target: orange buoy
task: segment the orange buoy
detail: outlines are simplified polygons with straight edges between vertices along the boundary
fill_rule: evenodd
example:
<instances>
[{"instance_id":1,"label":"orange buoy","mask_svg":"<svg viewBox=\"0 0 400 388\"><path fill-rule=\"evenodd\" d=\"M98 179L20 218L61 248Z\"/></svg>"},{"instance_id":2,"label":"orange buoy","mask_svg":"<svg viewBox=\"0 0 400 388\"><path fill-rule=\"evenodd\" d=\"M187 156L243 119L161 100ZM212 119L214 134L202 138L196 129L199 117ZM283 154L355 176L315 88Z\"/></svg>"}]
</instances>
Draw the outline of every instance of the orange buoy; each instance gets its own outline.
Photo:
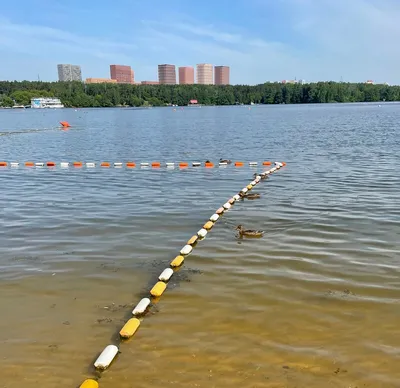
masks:
<instances>
[{"instance_id":1,"label":"orange buoy","mask_svg":"<svg viewBox=\"0 0 400 388\"><path fill-rule=\"evenodd\" d=\"M47 167L55 167L55 162L48 162L46 163Z\"/></svg>"},{"instance_id":2,"label":"orange buoy","mask_svg":"<svg viewBox=\"0 0 400 388\"><path fill-rule=\"evenodd\" d=\"M0 167L7 167L8 165L8 163L6 162L0 162Z\"/></svg>"},{"instance_id":3,"label":"orange buoy","mask_svg":"<svg viewBox=\"0 0 400 388\"><path fill-rule=\"evenodd\" d=\"M25 166L28 167L34 167L34 162L28 162L30 161L26 162L25 161Z\"/></svg>"},{"instance_id":4,"label":"orange buoy","mask_svg":"<svg viewBox=\"0 0 400 388\"><path fill-rule=\"evenodd\" d=\"M150 165L154 168L160 168L161 167L161 163L159 162L154 162Z\"/></svg>"},{"instance_id":5,"label":"orange buoy","mask_svg":"<svg viewBox=\"0 0 400 388\"><path fill-rule=\"evenodd\" d=\"M270 161L265 161L264 160L263 165L268 166L272 164L272 162Z\"/></svg>"},{"instance_id":6,"label":"orange buoy","mask_svg":"<svg viewBox=\"0 0 400 388\"><path fill-rule=\"evenodd\" d=\"M286 166L286 163L284 162L281 163L283 164L281 165Z\"/></svg>"},{"instance_id":7,"label":"orange buoy","mask_svg":"<svg viewBox=\"0 0 400 388\"><path fill-rule=\"evenodd\" d=\"M126 165L127 168L134 168L136 167L136 163L132 162L127 162Z\"/></svg>"},{"instance_id":8,"label":"orange buoy","mask_svg":"<svg viewBox=\"0 0 400 388\"><path fill-rule=\"evenodd\" d=\"M244 166L244 163L242 162L235 162L235 167L240 167Z\"/></svg>"},{"instance_id":9,"label":"orange buoy","mask_svg":"<svg viewBox=\"0 0 400 388\"><path fill-rule=\"evenodd\" d=\"M205 167L210 168L214 167L214 164L211 162L206 162L205 165Z\"/></svg>"},{"instance_id":10,"label":"orange buoy","mask_svg":"<svg viewBox=\"0 0 400 388\"><path fill-rule=\"evenodd\" d=\"M187 168L189 164L186 162L181 162L179 165L180 168Z\"/></svg>"},{"instance_id":11,"label":"orange buoy","mask_svg":"<svg viewBox=\"0 0 400 388\"><path fill-rule=\"evenodd\" d=\"M79 168L83 166L82 162L73 162L73 166Z\"/></svg>"},{"instance_id":12,"label":"orange buoy","mask_svg":"<svg viewBox=\"0 0 400 388\"><path fill-rule=\"evenodd\" d=\"M108 162L102 162L100 166L103 167L109 168L110 167L110 163Z\"/></svg>"},{"instance_id":13,"label":"orange buoy","mask_svg":"<svg viewBox=\"0 0 400 388\"><path fill-rule=\"evenodd\" d=\"M71 126L67 121L60 121L60 125L61 124L63 128L67 128Z\"/></svg>"}]
</instances>

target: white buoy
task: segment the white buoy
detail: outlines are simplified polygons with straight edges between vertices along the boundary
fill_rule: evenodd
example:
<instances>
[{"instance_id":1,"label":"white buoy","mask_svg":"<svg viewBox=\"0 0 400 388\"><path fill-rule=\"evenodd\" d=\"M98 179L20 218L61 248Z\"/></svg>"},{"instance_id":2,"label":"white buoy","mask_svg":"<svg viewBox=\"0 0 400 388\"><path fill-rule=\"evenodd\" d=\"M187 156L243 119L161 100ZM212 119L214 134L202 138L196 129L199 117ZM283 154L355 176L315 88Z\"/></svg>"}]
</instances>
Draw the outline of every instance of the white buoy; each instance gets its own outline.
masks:
<instances>
[{"instance_id":1,"label":"white buoy","mask_svg":"<svg viewBox=\"0 0 400 388\"><path fill-rule=\"evenodd\" d=\"M94 168L95 167L95 163L91 162L87 162L86 165L87 168Z\"/></svg>"},{"instance_id":2,"label":"white buoy","mask_svg":"<svg viewBox=\"0 0 400 388\"><path fill-rule=\"evenodd\" d=\"M247 187L244 188L240 191L243 193L247 193L248 191Z\"/></svg>"},{"instance_id":3,"label":"white buoy","mask_svg":"<svg viewBox=\"0 0 400 388\"><path fill-rule=\"evenodd\" d=\"M172 268L167 268L160 274L159 279L161 281L165 281L163 282L169 281L174 272Z\"/></svg>"},{"instance_id":4,"label":"white buoy","mask_svg":"<svg viewBox=\"0 0 400 388\"><path fill-rule=\"evenodd\" d=\"M227 210L231 208L231 204L228 202L227 202L223 205L224 209L226 209Z\"/></svg>"},{"instance_id":5,"label":"white buoy","mask_svg":"<svg viewBox=\"0 0 400 388\"><path fill-rule=\"evenodd\" d=\"M281 167L283 167L283 163L279 162L275 162L275 165L280 168Z\"/></svg>"},{"instance_id":6,"label":"white buoy","mask_svg":"<svg viewBox=\"0 0 400 388\"><path fill-rule=\"evenodd\" d=\"M241 198L240 195L237 194L232 197L236 200L236 201L240 199Z\"/></svg>"},{"instance_id":7,"label":"white buoy","mask_svg":"<svg viewBox=\"0 0 400 388\"><path fill-rule=\"evenodd\" d=\"M190 254L193 248L191 245L186 245L181 249L180 254L182 255L186 255Z\"/></svg>"},{"instance_id":8,"label":"white buoy","mask_svg":"<svg viewBox=\"0 0 400 388\"><path fill-rule=\"evenodd\" d=\"M140 315L144 313L150 304L151 302L149 298L143 298L136 306L133 310L132 313L134 315Z\"/></svg>"},{"instance_id":9,"label":"white buoy","mask_svg":"<svg viewBox=\"0 0 400 388\"><path fill-rule=\"evenodd\" d=\"M167 168L174 168L175 167L175 163L173 162L167 162L166 165Z\"/></svg>"},{"instance_id":10,"label":"white buoy","mask_svg":"<svg viewBox=\"0 0 400 388\"><path fill-rule=\"evenodd\" d=\"M117 354L118 352L118 347L114 345L108 345L102 352L97 359L94 364L95 368L98 369L103 369L101 370L107 369Z\"/></svg>"},{"instance_id":11,"label":"white buoy","mask_svg":"<svg viewBox=\"0 0 400 388\"><path fill-rule=\"evenodd\" d=\"M271 169L270 168L269 172L272 173L276 171L278 169L275 167Z\"/></svg>"},{"instance_id":12,"label":"white buoy","mask_svg":"<svg viewBox=\"0 0 400 388\"><path fill-rule=\"evenodd\" d=\"M256 180L253 180L250 184L253 186L255 186L257 184Z\"/></svg>"},{"instance_id":13,"label":"white buoy","mask_svg":"<svg viewBox=\"0 0 400 388\"><path fill-rule=\"evenodd\" d=\"M197 232L197 234L199 237L204 238L207 234L208 233L206 229L203 228L201 229Z\"/></svg>"},{"instance_id":14,"label":"white buoy","mask_svg":"<svg viewBox=\"0 0 400 388\"><path fill-rule=\"evenodd\" d=\"M115 162L114 165L114 167L119 168L121 168L123 166L122 162Z\"/></svg>"},{"instance_id":15,"label":"white buoy","mask_svg":"<svg viewBox=\"0 0 400 388\"><path fill-rule=\"evenodd\" d=\"M222 166L226 166L229 164L226 162L219 162L219 165Z\"/></svg>"},{"instance_id":16,"label":"white buoy","mask_svg":"<svg viewBox=\"0 0 400 388\"><path fill-rule=\"evenodd\" d=\"M215 222L219 219L219 215L217 214L213 214L209 219L210 221Z\"/></svg>"},{"instance_id":17,"label":"white buoy","mask_svg":"<svg viewBox=\"0 0 400 388\"><path fill-rule=\"evenodd\" d=\"M60 165L61 168L68 168L69 166L69 162L61 162Z\"/></svg>"},{"instance_id":18,"label":"white buoy","mask_svg":"<svg viewBox=\"0 0 400 388\"><path fill-rule=\"evenodd\" d=\"M143 162L139 164L141 165L139 166L144 167L149 167L149 163L145 162Z\"/></svg>"},{"instance_id":19,"label":"white buoy","mask_svg":"<svg viewBox=\"0 0 400 388\"><path fill-rule=\"evenodd\" d=\"M44 163L42 162L36 162L35 165L37 167L43 167L44 165Z\"/></svg>"},{"instance_id":20,"label":"white buoy","mask_svg":"<svg viewBox=\"0 0 400 388\"><path fill-rule=\"evenodd\" d=\"M249 165L252 166L257 166L258 164L258 162L249 162Z\"/></svg>"},{"instance_id":21,"label":"white buoy","mask_svg":"<svg viewBox=\"0 0 400 388\"><path fill-rule=\"evenodd\" d=\"M201 163L199 162L193 162L192 165L194 167L200 167L201 165Z\"/></svg>"},{"instance_id":22,"label":"white buoy","mask_svg":"<svg viewBox=\"0 0 400 388\"><path fill-rule=\"evenodd\" d=\"M12 162L11 161L10 166L16 168L14 167L19 167L19 163L17 162Z\"/></svg>"}]
</instances>

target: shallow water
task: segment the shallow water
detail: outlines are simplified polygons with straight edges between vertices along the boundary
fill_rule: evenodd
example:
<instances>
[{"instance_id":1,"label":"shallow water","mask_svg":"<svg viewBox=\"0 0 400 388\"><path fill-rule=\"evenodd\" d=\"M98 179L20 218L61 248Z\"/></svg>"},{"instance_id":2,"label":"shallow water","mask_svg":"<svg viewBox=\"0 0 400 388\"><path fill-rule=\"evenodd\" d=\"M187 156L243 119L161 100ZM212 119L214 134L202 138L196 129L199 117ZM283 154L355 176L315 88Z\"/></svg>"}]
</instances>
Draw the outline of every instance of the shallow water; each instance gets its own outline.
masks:
<instances>
[{"instance_id":1,"label":"shallow water","mask_svg":"<svg viewBox=\"0 0 400 388\"><path fill-rule=\"evenodd\" d=\"M399 265L400 241L400 155L398 151L400 104L340 104L326 105L172 109L168 108L141 110L126 109L35 111L0 111L0 161L123 161L217 161L221 157L244 161L283 160L288 165L256 187L262 199L240 202L224 215L173 277L166 292L143 321L134 339L120 345L120 353L110 369L100 375L100 387L152 387L156 385L191 387L398 387L400 354ZM0 355L2 362L0 387L15 388L40 384L41 388L78 386L85 377L97 376L90 366L106 344L117 342L117 334L133 308L183 246L219 206L249 182L257 168L227 166L213 169L65 169L0 169L1 228L0 233ZM234 228L239 223L249 228L266 230L264 238L236 240ZM59 131L58 122L65 119L73 125L69 131Z\"/></svg>"}]
</instances>

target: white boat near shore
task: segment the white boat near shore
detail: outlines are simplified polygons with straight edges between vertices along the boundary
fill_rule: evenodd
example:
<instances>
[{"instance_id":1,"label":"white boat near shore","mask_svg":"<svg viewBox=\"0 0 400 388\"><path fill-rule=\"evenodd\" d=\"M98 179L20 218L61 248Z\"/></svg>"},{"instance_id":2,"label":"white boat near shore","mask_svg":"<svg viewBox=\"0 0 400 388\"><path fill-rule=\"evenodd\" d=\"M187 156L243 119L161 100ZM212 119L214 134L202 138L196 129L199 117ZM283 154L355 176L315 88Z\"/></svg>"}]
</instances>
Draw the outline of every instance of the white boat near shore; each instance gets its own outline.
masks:
<instances>
[{"instance_id":1,"label":"white boat near shore","mask_svg":"<svg viewBox=\"0 0 400 388\"><path fill-rule=\"evenodd\" d=\"M41 109L48 108L56 109L59 108L64 108L64 105L62 104L60 99L56 98L32 98L31 101L31 108Z\"/></svg>"}]
</instances>

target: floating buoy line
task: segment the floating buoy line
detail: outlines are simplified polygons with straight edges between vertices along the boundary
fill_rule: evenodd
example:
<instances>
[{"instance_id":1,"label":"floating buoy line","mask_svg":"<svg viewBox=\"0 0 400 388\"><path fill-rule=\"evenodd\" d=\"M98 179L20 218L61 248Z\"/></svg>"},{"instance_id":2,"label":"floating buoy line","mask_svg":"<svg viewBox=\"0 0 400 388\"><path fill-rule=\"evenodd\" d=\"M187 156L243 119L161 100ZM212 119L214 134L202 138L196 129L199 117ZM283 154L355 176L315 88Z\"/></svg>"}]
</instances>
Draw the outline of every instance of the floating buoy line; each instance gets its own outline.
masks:
<instances>
[{"instance_id":1,"label":"floating buoy line","mask_svg":"<svg viewBox=\"0 0 400 388\"><path fill-rule=\"evenodd\" d=\"M40 161L35 162L31 161L20 162L16 161L0 161L0 168L10 168L14 169L21 168L47 168L52 169L59 168L63 169L74 168L78 168L94 169L98 167L103 168L131 169L140 168L144 169L149 168L158 169L162 168L171 169L177 168L181 169L205 167L205 168L226 167L230 166L225 162L220 162L214 163L208 161L204 163L198 162L167 162L163 163L159 162L136 162L132 161L124 162L119 161L113 162L104 161L98 163L90 161L83 162L79 161L70 162L64 161L59 162L49 161L44 162ZM272 165L272 162L268 161L259 162L255 161L246 162L246 166L254 168L260 165L264 166L268 166ZM231 165L238 168L245 166L245 162L235 162ZM284 166L286 163L280 163Z\"/></svg>"},{"instance_id":2,"label":"floating buoy line","mask_svg":"<svg viewBox=\"0 0 400 388\"><path fill-rule=\"evenodd\" d=\"M158 298L162 296L168 286L168 282L174 276L174 270L182 266L186 258L193 250L195 244L205 238L222 215L234 205L236 201L240 200L242 195L251 190L265 177L275 172L287 164L281 162L276 162L274 167L260 174L237 194L232 197L221 207L215 211L196 234L191 237L182 248L179 253L170 263L169 267L163 270L156 283L149 292L149 297L142 298L135 307L132 312L132 317L124 324L119 333L121 340L132 338L140 327L141 321L152 306L151 297ZM93 364L95 369L98 371L106 370L112 363L119 352L118 346L109 343L99 355ZM80 388L98 388L99 384L96 378L88 378L80 386Z\"/></svg>"}]
</instances>

